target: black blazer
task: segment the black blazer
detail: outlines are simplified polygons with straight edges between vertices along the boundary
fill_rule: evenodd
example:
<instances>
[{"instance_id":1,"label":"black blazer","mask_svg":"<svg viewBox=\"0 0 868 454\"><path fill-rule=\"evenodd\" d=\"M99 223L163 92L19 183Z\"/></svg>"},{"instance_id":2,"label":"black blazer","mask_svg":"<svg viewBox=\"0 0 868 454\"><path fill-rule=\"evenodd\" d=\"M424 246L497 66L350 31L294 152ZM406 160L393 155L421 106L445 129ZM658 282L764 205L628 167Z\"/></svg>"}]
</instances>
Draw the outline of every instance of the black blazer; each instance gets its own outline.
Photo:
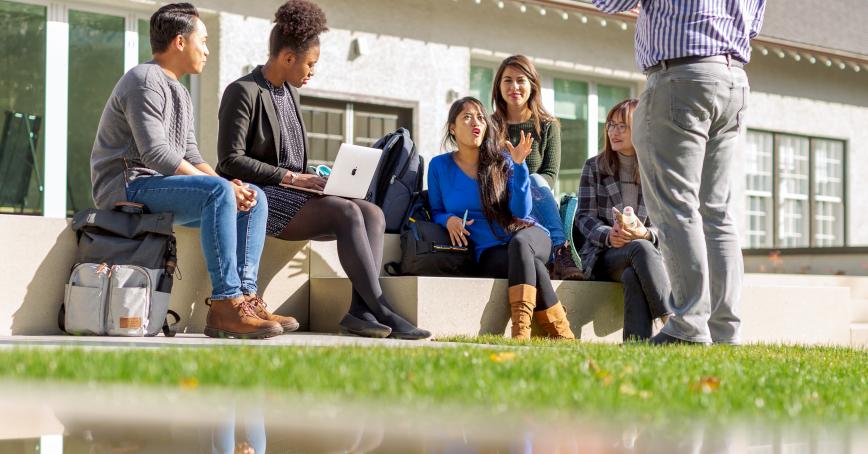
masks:
<instances>
[{"instance_id":1,"label":"black blazer","mask_svg":"<svg viewBox=\"0 0 868 454\"><path fill-rule=\"evenodd\" d=\"M262 66L257 66L251 73L231 83L224 91L218 114L218 163L216 170L222 177L233 178L259 185L278 185L289 170L278 167L280 147L280 127L277 115L268 86L262 73ZM298 91L287 84L296 106L296 110L304 141L304 161L302 172L307 168L308 142L305 126L301 115Z\"/></svg>"}]
</instances>

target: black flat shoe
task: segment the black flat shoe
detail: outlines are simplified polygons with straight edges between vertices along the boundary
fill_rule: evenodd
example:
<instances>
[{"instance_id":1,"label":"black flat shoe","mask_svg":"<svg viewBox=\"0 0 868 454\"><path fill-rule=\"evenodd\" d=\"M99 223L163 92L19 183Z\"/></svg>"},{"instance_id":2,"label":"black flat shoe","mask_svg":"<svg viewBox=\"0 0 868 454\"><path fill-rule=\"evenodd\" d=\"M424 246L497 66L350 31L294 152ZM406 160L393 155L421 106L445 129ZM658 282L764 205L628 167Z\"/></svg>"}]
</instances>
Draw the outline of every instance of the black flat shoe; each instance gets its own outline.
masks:
<instances>
[{"instance_id":1,"label":"black flat shoe","mask_svg":"<svg viewBox=\"0 0 868 454\"><path fill-rule=\"evenodd\" d=\"M688 345L707 346L708 344L700 342L696 342L688 341L671 336L663 332L659 332L658 334L650 338L649 344L654 345L660 345L677 344Z\"/></svg>"},{"instance_id":2,"label":"black flat shoe","mask_svg":"<svg viewBox=\"0 0 868 454\"><path fill-rule=\"evenodd\" d=\"M393 330L389 336L389 338L405 340L418 340L430 338L432 334L430 331L419 328L415 328L411 330L406 332L398 332Z\"/></svg>"},{"instance_id":3,"label":"black flat shoe","mask_svg":"<svg viewBox=\"0 0 868 454\"><path fill-rule=\"evenodd\" d=\"M385 338L392 334L392 330L390 327L374 321L364 320L347 313L339 323L340 328L343 333L351 334L364 337L379 338Z\"/></svg>"}]
</instances>

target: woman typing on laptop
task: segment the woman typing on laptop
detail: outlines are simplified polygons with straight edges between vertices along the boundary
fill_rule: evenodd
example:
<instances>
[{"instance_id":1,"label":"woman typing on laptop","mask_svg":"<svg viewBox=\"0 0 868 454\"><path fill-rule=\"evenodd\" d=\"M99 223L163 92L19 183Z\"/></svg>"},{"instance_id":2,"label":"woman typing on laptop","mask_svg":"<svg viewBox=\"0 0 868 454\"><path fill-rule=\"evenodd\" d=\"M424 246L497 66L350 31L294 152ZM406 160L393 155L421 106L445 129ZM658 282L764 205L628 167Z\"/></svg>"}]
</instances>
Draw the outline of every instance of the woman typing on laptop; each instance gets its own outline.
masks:
<instances>
[{"instance_id":1,"label":"woman typing on laptop","mask_svg":"<svg viewBox=\"0 0 868 454\"><path fill-rule=\"evenodd\" d=\"M278 9L269 42L269 57L266 63L229 85L224 92L219 111L218 173L260 185L269 200L267 234L289 241L336 239L340 263L352 282L353 294L349 311L339 325L347 332L363 336L420 339L430 337L430 332L420 329L393 311L382 292L378 278L382 263L385 223L381 208L364 200L314 194L307 190L323 191L327 181L320 176L303 173L307 165L308 145L297 92L314 74L314 67L320 55L319 35L327 30L325 15L319 7L309 0L289 0Z\"/></svg>"}]
</instances>

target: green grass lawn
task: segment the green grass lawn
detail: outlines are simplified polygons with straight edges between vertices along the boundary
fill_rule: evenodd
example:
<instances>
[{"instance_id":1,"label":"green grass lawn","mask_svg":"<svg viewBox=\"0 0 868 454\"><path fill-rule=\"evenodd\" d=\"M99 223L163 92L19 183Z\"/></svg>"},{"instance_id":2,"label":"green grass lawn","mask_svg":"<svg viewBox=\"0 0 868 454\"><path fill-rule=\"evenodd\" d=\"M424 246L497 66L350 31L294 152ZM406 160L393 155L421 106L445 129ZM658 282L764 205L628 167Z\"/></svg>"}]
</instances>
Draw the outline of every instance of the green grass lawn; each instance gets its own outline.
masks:
<instances>
[{"instance_id":1,"label":"green grass lawn","mask_svg":"<svg viewBox=\"0 0 868 454\"><path fill-rule=\"evenodd\" d=\"M868 356L865 351L840 348L779 346L708 347L674 346L663 348L640 345L607 345L536 340L528 344L494 337L446 339L451 341L498 344L490 346L458 345L454 348L399 348L338 347L270 348L238 347L94 350L78 349L16 349L0 351L0 379L127 383L185 387L255 387L330 399L377 400L405 404L475 406L503 411L526 410L561 412L586 416L637 416L648 419L689 418L698 414L715 419L752 419L836 423L860 423L868 421Z\"/></svg>"}]
</instances>

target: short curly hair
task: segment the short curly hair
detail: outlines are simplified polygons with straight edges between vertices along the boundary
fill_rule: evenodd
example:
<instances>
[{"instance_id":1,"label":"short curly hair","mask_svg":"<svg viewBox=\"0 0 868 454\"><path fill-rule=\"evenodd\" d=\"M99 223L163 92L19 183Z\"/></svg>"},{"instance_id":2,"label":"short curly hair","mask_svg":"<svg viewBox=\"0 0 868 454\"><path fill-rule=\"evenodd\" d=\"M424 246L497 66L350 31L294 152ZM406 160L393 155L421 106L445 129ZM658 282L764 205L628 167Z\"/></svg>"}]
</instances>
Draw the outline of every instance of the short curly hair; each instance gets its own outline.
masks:
<instances>
[{"instance_id":1,"label":"short curly hair","mask_svg":"<svg viewBox=\"0 0 868 454\"><path fill-rule=\"evenodd\" d=\"M275 14L275 24L271 32L269 43L269 51L271 56L276 56L285 49L289 49L297 54L303 53L312 47L319 44L319 34L328 31L325 14L319 6L309 0L289 0L280 7Z\"/></svg>"}]
</instances>

